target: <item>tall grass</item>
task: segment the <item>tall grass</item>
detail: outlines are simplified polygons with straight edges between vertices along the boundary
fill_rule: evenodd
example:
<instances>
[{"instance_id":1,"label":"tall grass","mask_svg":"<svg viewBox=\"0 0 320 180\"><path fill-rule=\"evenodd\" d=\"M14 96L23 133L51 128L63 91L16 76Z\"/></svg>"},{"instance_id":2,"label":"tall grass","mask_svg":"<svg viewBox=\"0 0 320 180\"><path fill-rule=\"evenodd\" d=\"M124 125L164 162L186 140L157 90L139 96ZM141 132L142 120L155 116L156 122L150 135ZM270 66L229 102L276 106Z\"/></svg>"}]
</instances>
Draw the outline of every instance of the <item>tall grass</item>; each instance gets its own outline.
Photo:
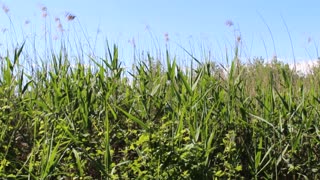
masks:
<instances>
[{"instance_id":1,"label":"tall grass","mask_svg":"<svg viewBox=\"0 0 320 180\"><path fill-rule=\"evenodd\" d=\"M49 63L45 64L31 76L25 73L20 63L20 56L24 49L23 44L14 51L12 61L9 54L4 58L1 66L0 91L1 116L0 157L0 176L4 178L33 179L82 178L105 179L150 178L161 179L178 178L197 179L228 178L234 179L241 178L278 178L299 179L304 178L319 179L319 104L318 67L314 67L314 73L306 76L299 76L286 65L276 60L267 65L258 59L251 65L242 65L238 57L236 48L229 72L212 62L196 61L193 69L185 69L179 66L176 59L166 52L166 67L159 61L155 61L150 54L136 63L133 71L124 69L118 57L118 46L107 46L107 56L103 59L91 59L93 65L89 68L79 63L72 67L68 54L62 50L57 54L53 54Z\"/></svg>"},{"instance_id":2,"label":"tall grass","mask_svg":"<svg viewBox=\"0 0 320 180\"><path fill-rule=\"evenodd\" d=\"M136 51L133 69L126 69L123 64L124 60L120 59L118 46L107 44L105 57L89 56L89 60L84 58L82 47L76 50L79 56L74 59L68 51L66 43L61 43L60 51L56 52L46 49L38 68L34 68L30 71L24 55L30 53L24 42L12 50L7 49L7 53L0 61L0 177L6 179L191 179L318 179L320 172L319 120L320 106L319 89L320 80L319 66L313 68L310 74L302 76L275 58L268 65L261 59L254 59L253 64L242 64L239 55L240 48L236 42L232 55L226 52L226 62L232 61L230 67L224 67L212 61L199 59L182 47L192 60L181 65L182 60L169 53L169 49L158 53L165 54L164 59L154 58L153 54L141 55Z\"/></svg>"}]
</instances>

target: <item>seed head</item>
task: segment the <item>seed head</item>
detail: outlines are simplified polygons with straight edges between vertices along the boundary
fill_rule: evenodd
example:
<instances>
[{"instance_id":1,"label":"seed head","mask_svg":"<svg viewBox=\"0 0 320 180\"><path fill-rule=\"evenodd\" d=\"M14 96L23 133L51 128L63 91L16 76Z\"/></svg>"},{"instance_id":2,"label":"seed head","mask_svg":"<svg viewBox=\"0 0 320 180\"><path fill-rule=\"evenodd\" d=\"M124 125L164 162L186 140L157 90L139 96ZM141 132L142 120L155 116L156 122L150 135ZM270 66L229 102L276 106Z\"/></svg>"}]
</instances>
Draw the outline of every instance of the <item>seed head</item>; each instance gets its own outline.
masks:
<instances>
[{"instance_id":1,"label":"seed head","mask_svg":"<svg viewBox=\"0 0 320 180\"><path fill-rule=\"evenodd\" d=\"M48 14L47 9L47 7L45 6L41 6L42 16L42 17L46 18Z\"/></svg>"},{"instance_id":2,"label":"seed head","mask_svg":"<svg viewBox=\"0 0 320 180\"><path fill-rule=\"evenodd\" d=\"M169 37L168 33L166 33L164 34L165 38L165 41L168 42L169 41Z\"/></svg>"},{"instance_id":3,"label":"seed head","mask_svg":"<svg viewBox=\"0 0 320 180\"><path fill-rule=\"evenodd\" d=\"M70 13L66 13L66 17L68 21L73 21L76 17L76 16Z\"/></svg>"},{"instance_id":4,"label":"seed head","mask_svg":"<svg viewBox=\"0 0 320 180\"><path fill-rule=\"evenodd\" d=\"M229 20L228 19L225 23L226 26L230 27L234 25L233 21Z\"/></svg>"},{"instance_id":5,"label":"seed head","mask_svg":"<svg viewBox=\"0 0 320 180\"><path fill-rule=\"evenodd\" d=\"M63 29L63 28L62 24L59 22L57 26L57 29L61 32L65 31Z\"/></svg>"},{"instance_id":6,"label":"seed head","mask_svg":"<svg viewBox=\"0 0 320 180\"><path fill-rule=\"evenodd\" d=\"M8 7L7 6L3 4L2 7L3 10L7 15L9 11L10 11Z\"/></svg>"},{"instance_id":7,"label":"seed head","mask_svg":"<svg viewBox=\"0 0 320 180\"><path fill-rule=\"evenodd\" d=\"M42 11L47 11L47 7L43 6L41 8Z\"/></svg>"},{"instance_id":8,"label":"seed head","mask_svg":"<svg viewBox=\"0 0 320 180\"><path fill-rule=\"evenodd\" d=\"M237 36L237 42L240 42L241 40L241 36Z\"/></svg>"}]
</instances>

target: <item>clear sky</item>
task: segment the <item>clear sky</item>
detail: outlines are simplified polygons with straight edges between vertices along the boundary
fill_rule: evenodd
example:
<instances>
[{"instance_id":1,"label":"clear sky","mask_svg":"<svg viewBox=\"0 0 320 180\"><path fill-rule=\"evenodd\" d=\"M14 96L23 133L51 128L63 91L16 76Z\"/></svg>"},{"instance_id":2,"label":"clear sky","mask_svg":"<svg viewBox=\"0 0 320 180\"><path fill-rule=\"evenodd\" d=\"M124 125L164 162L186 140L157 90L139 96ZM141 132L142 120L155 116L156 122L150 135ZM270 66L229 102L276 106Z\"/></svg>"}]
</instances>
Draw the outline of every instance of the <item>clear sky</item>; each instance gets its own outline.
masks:
<instances>
[{"instance_id":1,"label":"clear sky","mask_svg":"<svg viewBox=\"0 0 320 180\"><path fill-rule=\"evenodd\" d=\"M241 57L261 57L269 59L274 55L291 63L294 55L298 61L309 59L316 59L320 37L319 9L320 1L315 0L303 1L279 1L271 0L267 1L231 0L218 1L208 0L197 1L193 0L164 0L160 1L132 0L105 1L99 0L88 1L80 0L66 0L44 1L30 0L26 1L18 0L3 0L0 5L9 9L8 14L12 23L4 11L0 12L0 30L8 29L5 36L0 37L1 44L5 45L13 41L36 35L40 40L44 33L44 29L50 29L52 39L56 41L63 37L59 31L58 22L54 19L59 17L65 33L82 41L85 47L86 42L90 42L90 48L98 52L102 50L106 39L112 43L117 43L124 58L133 51L133 39L138 50L154 51L158 48L165 49L166 40L165 33L169 38L168 44L173 53L182 53L181 49L176 45L180 45L190 51L195 52L197 56L201 56L201 49L211 53L211 58L222 63L226 49L230 50L234 47L235 37L241 36ZM65 17L67 13L77 16L72 22L68 22ZM48 16L44 19L42 7L47 7ZM232 21L234 26L228 27L226 21ZM293 54L289 34L291 38L293 47Z\"/></svg>"}]
</instances>

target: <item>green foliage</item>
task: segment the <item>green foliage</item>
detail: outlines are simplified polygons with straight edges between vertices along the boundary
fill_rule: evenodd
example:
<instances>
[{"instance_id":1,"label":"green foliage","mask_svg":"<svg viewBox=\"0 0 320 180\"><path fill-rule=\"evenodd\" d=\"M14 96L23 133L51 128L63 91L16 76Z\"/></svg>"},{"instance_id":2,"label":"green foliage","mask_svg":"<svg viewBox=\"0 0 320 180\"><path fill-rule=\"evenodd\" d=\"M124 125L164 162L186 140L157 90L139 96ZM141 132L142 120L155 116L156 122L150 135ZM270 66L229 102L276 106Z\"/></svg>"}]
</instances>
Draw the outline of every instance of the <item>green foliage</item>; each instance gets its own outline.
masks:
<instances>
[{"instance_id":1,"label":"green foliage","mask_svg":"<svg viewBox=\"0 0 320 180\"><path fill-rule=\"evenodd\" d=\"M189 53L197 64L190 69L180 67L176 58L172 58L167 50L164 65L148 54L147 59L142 59L135 64L132 71L126 71L119 60L117 46L107 46L107 54L104 60L91 58L92 63L89 68L79 62L75 66L64 50L57 54L52 54L49 64L42 63L42 68L31 75L26 74L19 64L24 45L14 51L13 63L8 54L1 65L0 88L0 178L35 179L54 179L67 178L100 179L243 179L281 178L296 179L306 178L315 179L319 178L320 155L319 122L320 102L319 97L319 67L315 67L310 75L300 76L286 65L276 60L268 64L257 58L251 65L243 65L238 58L237 47L230 69L218 66L213 62L202 62L196 59Z\"/></svg>"}]
</instances>

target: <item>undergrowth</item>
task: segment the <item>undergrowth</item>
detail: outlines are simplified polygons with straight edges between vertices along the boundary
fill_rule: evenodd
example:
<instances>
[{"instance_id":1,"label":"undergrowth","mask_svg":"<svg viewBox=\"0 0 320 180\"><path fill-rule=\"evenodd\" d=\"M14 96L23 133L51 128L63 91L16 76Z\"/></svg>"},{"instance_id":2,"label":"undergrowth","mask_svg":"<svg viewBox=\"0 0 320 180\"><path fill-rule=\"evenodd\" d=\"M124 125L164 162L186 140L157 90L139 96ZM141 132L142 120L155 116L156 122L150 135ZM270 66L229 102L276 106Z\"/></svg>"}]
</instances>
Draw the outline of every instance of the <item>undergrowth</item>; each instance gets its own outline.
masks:
<instances>
[{"instance_id":1,"label":"undergrowth","mask_svg":"<svg viewBox=\"0 0 320 180\"><path fill-rule=\"evenodd\" d=\"M217 178L244 179L278 178L297 179L306 178L315 179L319 178L320 155L319 112L319 68L315 67L310 75L300 76L286 65L275 59L268 65L258 58L250 65L242 65L235 53L230 68L218 66L215 62L206 62L196 61L193 70L178 65L175 59L166 51L166 62L155 60L150 54L136 63L133 70L128 70L123 67L118 57L118 46L108 47L107 56L103 59L91 59L92 65L88 67L80 63L72 66L68 56L63 50L58 54L52 54L52 58L32 75L26 74L20 63L20 56L24 49L24 44L2 60L0 82L0 176L4 178L31 179L58 179L62 178L109 179L213 179Z\"/></svg>"}]
</instances>

